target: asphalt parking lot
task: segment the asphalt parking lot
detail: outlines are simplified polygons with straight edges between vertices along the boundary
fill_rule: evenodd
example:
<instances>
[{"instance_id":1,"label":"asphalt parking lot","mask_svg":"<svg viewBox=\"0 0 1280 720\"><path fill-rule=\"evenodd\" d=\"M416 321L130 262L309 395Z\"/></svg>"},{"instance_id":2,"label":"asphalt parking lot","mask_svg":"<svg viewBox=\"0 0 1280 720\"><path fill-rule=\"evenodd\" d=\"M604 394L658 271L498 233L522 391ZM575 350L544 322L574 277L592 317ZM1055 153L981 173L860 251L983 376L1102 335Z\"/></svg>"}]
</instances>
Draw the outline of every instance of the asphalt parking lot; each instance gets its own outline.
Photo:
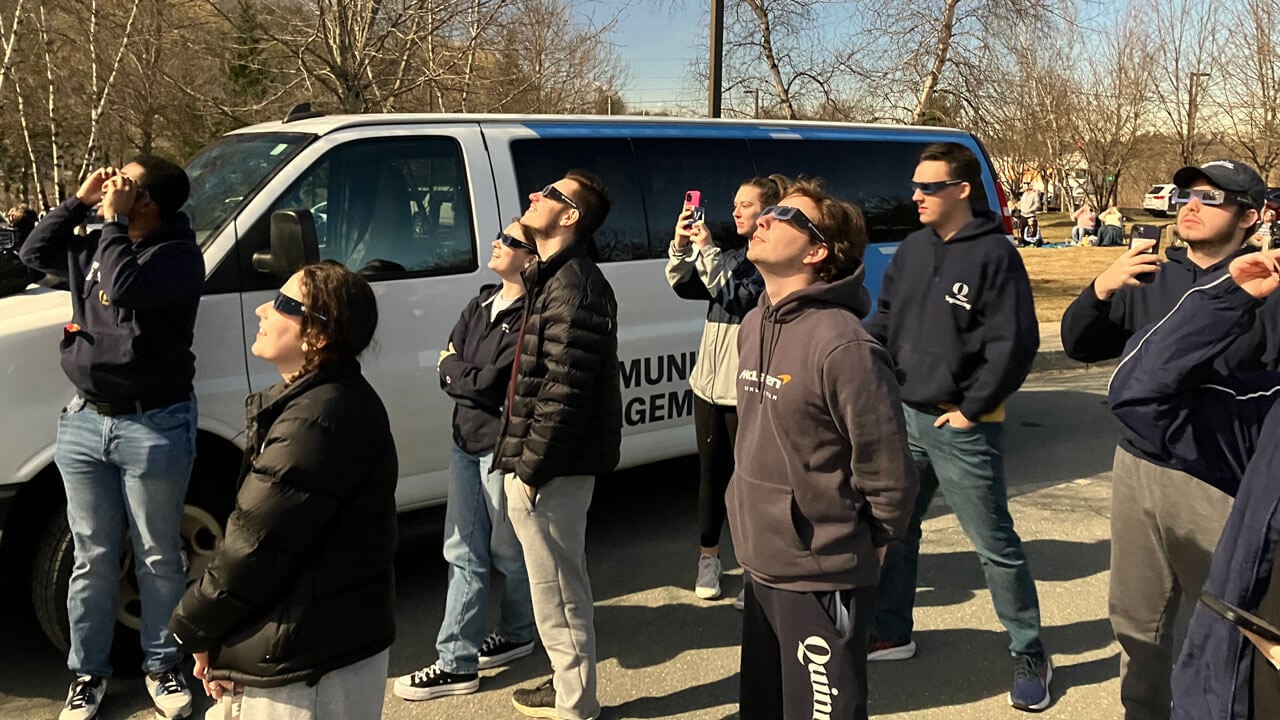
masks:
<instances>
[{"instance_id":1,"label":"asphalt parking lot","mask_svg":"<svg viewBox=\"0 0 1280 720\"><path fill-rule=\"evenodd\" d=\"M600 690L606 718L736 718L739 615L731 603L740 581L737 568L725 582L725 600L698 601L691 592L696 562L696 464L686 459L626 471L599 483L591 512L588 549L597 608ZM1046 643L1055 661L1054 704L1044 715L1075 719L1118 717L1118 653L1106 617L1111 458L1118 429L1102 401L1109 371L1096 369L1035 375L1011 402L1006 440L1011 506L1038 582ZM1005 696L1011 675L1006 636L996 620L975 555L944 503L937 501L925 528L916 616L919 653L912 661L873 664L870 681L873 718L971 720L1025 717L1008 707ZM398 559L398 638L391 655L391 674L404 674L435 660L434 640L443 607L446 567L439 554L439 513L424 513L408 528ZM0 719L56 718L69 678L62 659L41 636L32 618L9 596L0 611ZM509 691L547 676L550 667L541 651L510 666L483 673L480 693L410 704L387 693L385 718L515 718ZM100 717L111 720L153 717L139 677L114 678ZM727 534L722 556L732 557Z\"/></svg>"}]
</instances>

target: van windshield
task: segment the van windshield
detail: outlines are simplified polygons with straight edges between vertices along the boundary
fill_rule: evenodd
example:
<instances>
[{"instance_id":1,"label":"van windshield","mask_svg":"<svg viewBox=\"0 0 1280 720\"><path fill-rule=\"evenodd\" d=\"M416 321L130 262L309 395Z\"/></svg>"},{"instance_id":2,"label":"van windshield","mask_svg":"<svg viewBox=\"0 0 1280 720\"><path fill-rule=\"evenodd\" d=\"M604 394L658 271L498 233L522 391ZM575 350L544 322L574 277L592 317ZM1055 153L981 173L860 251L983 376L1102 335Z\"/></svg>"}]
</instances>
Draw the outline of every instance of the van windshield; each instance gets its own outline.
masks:
<instances>
[{"instance_id":1,"label":"van windshield","mask_svg":"<svg viewBox=\"0 0 1280 720\"><path fill-rule=\"evenodd\" d=\"M191 184L190 196L184 210L189 215L197 241L202 247L282 167L302 148L313 139L312 135L288 133L229 135L211 145L190 162L186 168Z\"/></svg>"}]
</instances>

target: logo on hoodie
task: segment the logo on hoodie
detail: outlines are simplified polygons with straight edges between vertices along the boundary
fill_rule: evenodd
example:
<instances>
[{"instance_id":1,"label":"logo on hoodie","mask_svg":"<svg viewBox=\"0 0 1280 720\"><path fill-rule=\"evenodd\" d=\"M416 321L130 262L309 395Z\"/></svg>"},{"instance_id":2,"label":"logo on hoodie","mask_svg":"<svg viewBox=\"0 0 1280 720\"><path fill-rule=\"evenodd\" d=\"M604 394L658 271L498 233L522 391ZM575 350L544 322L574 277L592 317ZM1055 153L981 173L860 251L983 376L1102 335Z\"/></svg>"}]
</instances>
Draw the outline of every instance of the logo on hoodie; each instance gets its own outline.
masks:
<instances>
[{"instance_id":1,"label":"logo on hoodie","mask_svg":"<svg viewBox=\"0 0 1280 720\"><path fill-rule=\"evenodd\" d=\"M806 638L798 644L796 656L799 663L808 670L812 692L812 720L830 720L832 713L832 697L839 695L839 690L830 686L826 666L833 654L829 644L822 638L815 635Z\"/></svg>"},{"instance_id":2,"label":"logo on hoodie","mask_svg":"<svg viewBox=\"0 0 1280 720\"><path fill-rule=\"evenodd\" d=\"M776 392L792 380L792 375L783 373L776 376L766 373L762 375L757 370L749 369L742 369L738 378L754 385L743 383L743 389L747 392L758 392L772 400L777 400Z\"/></svg>"},{"instance_id":3,"label":"logo on hoodie","mask_svg":"<svg viewBox=\"0 0 1280 720\"><path fill-rule=\"evenodd\" d=\"M957 305L967 310L972 310L971 301L968 296L970 292L969 286L962 282L957 282L952 286L951 293L945 297L946 301L952 304Z\"/></svg>"}]
</instances>

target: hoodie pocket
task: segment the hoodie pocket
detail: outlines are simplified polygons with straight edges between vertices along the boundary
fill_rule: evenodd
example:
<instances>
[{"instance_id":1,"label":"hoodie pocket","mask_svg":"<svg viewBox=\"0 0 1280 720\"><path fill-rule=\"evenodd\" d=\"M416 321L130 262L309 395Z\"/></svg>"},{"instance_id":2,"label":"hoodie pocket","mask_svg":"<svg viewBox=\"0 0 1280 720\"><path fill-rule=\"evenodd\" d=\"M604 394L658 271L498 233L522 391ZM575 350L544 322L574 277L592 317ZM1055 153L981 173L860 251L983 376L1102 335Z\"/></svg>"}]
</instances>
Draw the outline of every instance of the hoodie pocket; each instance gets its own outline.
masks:
<instances>
[{"instance_id":1,"label":"hoodie pocket","mask_svg":"<svg viewBox=\"0 0 1280 720\"><path fill-rule=\"evenodd\" d=\"M729 505L736 553L743 564L759 574L774 578L807 576L820 572L819 564L797 530L796 519L802 514L790 487L757 481L738 473L729 487L735 497Z\"/></svg>"}]
</instances>

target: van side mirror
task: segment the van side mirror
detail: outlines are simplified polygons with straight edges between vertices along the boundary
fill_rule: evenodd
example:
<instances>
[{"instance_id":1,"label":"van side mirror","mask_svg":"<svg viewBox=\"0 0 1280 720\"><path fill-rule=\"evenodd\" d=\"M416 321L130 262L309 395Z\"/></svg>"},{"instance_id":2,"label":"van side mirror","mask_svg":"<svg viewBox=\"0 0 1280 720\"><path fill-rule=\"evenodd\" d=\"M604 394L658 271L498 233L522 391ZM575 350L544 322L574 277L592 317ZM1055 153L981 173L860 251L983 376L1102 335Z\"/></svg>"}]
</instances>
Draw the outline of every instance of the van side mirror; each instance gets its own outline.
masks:
<instances>
[{"instance_id":1,"label":"van side mirror","mask_svg":"<svg viewBox=\"0 0 1280 720\"><path fill-rule=\"evenodd\" d=\"M320 261L316 228L311 212L305 209L287 209L273 212L270 219L270 251L255 252L252 258L253 268L259 272L273 275L282 280L286 279L304 265Z\"/></svg>"}]
</instances>

